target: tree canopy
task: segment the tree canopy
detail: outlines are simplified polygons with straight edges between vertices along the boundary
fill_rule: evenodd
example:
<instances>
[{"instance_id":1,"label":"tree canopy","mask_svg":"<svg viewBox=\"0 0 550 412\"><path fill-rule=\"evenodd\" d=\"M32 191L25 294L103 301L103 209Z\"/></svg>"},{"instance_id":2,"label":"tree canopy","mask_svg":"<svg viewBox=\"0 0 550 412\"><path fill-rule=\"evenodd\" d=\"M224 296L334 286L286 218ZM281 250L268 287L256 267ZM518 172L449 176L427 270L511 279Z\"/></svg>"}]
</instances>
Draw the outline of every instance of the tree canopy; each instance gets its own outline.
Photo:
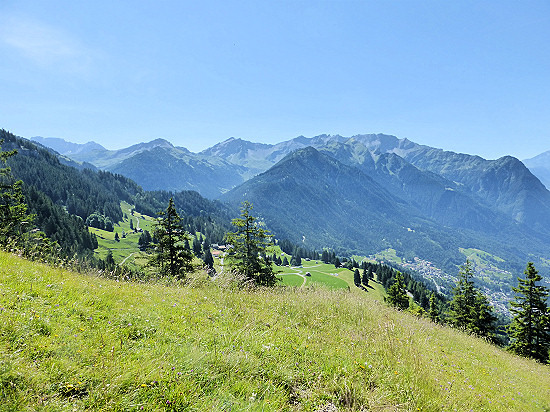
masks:
<instances>
[{"instance_id":1,"label":"tree canopy","mask_svg":"<svg viewBox=\"0 0 550 412\"><path fill-rule=\"evenodd\" d=\"M523 279L518 277L518 286L513 288L515 295L515 299L510 302L513 320L508 329L511 339L510 350L519 355L533 358L543 362L547 362L549 357L550 341L550 314L546 303L549 293L549 289L539 284L542 279L535 268L533 262L528 262L527 266L524 272L525 278Z\"/></svg>"},{"instance_id":2,"label":"tree canopy","mask_svg":"<svg viewBox=\"0 0 550 412\"><path fill-rule=\"evenodd\" d=\"M277 280L273 271L272 263L268 257L267 250L268 246L272 245L270 233L260 225L256 217L251 216L251 211L253 207L250 202L246 201L242 204L240 218L236 218L232 220L232 224L235 228L235 232L230 232L226 234L226 241L229 246L228 253L228 259L230 267L237 272L243 275L249 280L259 285L271 286L275 284Z\"/></svg>"},{"instance_id":3,"label":"tree canopy","mask_svg":"<svg viewBox=\"0 0 550 412\"><path fill-rule=\"evenodd\" d=\"M493 310L486 296L475 287L473 280L474 273L470 262L467 260L460 270L459 279L453 291L453 297L450 303L450 313L449 311L450 322L456 327L467 330L481 336L490 337L494 337L496 317L493 314Z\"/></svg>"},{"instance_id":4,"label":"tree canopy","mask_svg":"<svg viewBox=\"0 0 550 412\"><path fill-rule=\"evenodd\" d=\"M172 197L166 210L161 212L154 229L154 237L157 241L154 252L149 260L149 265L157 267L162 275L169 275L178 278L185 278L185 273L192 270L192 253L184 247L184 241L190 239L190 235L185 231L181 222L182 220L178 214L174 205Z\"/></svg>"}]
</instances>

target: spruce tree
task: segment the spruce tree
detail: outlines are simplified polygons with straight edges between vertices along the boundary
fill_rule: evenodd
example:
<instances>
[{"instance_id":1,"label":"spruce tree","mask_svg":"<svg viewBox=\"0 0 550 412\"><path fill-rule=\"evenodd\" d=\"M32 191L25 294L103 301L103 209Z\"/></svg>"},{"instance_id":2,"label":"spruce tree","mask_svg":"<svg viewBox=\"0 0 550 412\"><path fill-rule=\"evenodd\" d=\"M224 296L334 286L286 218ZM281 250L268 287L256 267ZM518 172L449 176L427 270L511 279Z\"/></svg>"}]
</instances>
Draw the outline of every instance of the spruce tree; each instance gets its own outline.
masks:
<instances>
[{"instance_id":1,"label":"spruce tree","mask_svg":"<svg viewBox=\"0 0 550 412\"><path fill-rule=\"evenodd\" d=\"M519 355L533 358L543 362L548 362L550 346L550 314L546 303L549 293L549 289L537 283L543 278L539 275L532 262L528 262L527 266L524 272L526 279L518 278L518 286L513 288L515 295L515 300L511 302L511 311L513 315L513 320L508 329L511 339L510 350Z\"/></svg>"},{"instance_id":2,"label":"spruce tree","mask_svg":"<svg viewBox=\"0 0 550 412\"><path fill-rule=\"evenodd\" d=\"M112 251L109 249L105 260L106 266L108 270L112 270L115 268L116 264L114 260Z\"/></svg>"},{"instance_id":3,"label":"spruce tree","mask_svg":"<svg viewBox=\"0 0 550 412\"><path fill-rule=\"evenodd\" d=\"M398 270L395 275L395 280L388 290L388 295L387 299L388 303L393 306L403 310L407 309L409 306L409 299L406 291L404 285L403 277Z\"/></svg>"},{"instance_id":4,"label":"spruce tree","mask_svg":"<svg viewBox=\"0 0 550 412\"><path fill-rule=\"evenodd\" d=\"M29 230L34 217L27 213L27 207L22 190L22 180L16 181L11 172L11 168L6 165L8 159L18 153L15 149L11 151L4 151L0 152L0 161L4 166L0 171L0 246L4 247L11 242L18 244L22 243L23 239L23 234Z\"/></svg>"},{"instance_id":5,"label":"spruce tree","mask_svg":"<svg viewBox=\"0 0 550 412\"><path fill-rule=\"evenodd\" d=\"M367 277L372 280L374 280L374 275L372 269L371 265L370 267L369 265L367 273Z\"/></svg>"},{"instance_id":6,"label":"spruce tree","mask_svg":"<svg viewBox=\"0 0 550 412\"><path fill-rule=\"evenodd\" d=\"M355 286L360 287L361 285L361 277L360 273L358 269L355 269L354 272L354 282Z\"/></svg>"},{"instance_id":7,"label":"spruce tree","mask_svg":"<svg viewBox=\"0 0 550 412\"><path fill-rule=\"evenodd\" d=\"M195 256L200 257L202 254L202 246L200 241L196 236L193 240L192 246L193 252Z\"/></svg>"},{"instance_id":8,"label":"spruce tree","mask_svg":"<svg viewBox=\"0 0 550 412\"><path fill-rule=\"evenodd\" d=\"M203 261L205 265L208 269L209 271L213 269L214 267L214 260L209 247L208 249L206 249L203 255Z\"/></svg>"},{"instance_id":9,"label":"spruce tree","mask_svg":"<svg viewBox=\"0 0 550 412\"><path fill-rule=\"evenodd\" d=\"M271 286L275 284L277 280L273 271L272 263L267 257L267 250L268 246L272 245L270 233L260 226L256 218L251 215L251 211L253 207L250 202L244 201L241 208L240 218L233 219L232 222L237 231L227 233L225 237L226 243L230 246L228 252L228 261L232 269L243 275L249 280L260 285Z\"/></svg>"},{"instance_id":10,"label":"spruce tree","mask_svg":"<svg viewBox=\"0 0 550 412\"><path fill-rule=\"evenodd\" d=\"M429 299L429 306L428 315L431 321L436 322L436 323L440 321L439 311L435 298L435 293L432 292Z\"/></svg>"},{"instance_id":11,"label":"spruce tree","mask_svg":"<svg viewBox=\"0 0 550 412\"><path fill-rule=\"evenodd\" d=\"M366 267L363 268L362 280L362 284L366 287L368 287L369 281L368 273L366 269Z\"/></svg>"},{"instance_id":12,"label":"spruce tree","mask_svg":"<svg viewBox=\"0 0 550 412\"><path fill-rule=\"evenodd\" d=\"M178 278L185 278L185 272L192 271L192 255L190 251L185 249L184 242L190 240L190 235L185 231L181 222L182 220L177 213L172 197L166 210L161 212L154 228L154 236L158 242L152 255L149 260L149 266L157 267L162 275L169 275Z\"/></svg>"},{"instance_id":13,"label":"spruce tree","mask_svg":"<svg viewBox=\"0 0 550 412\"><path fill-rule=\"evenodd\" d=\"M452 325L472 332L480 336L493 337L495 330L495 324L496 318L493 314L493 310L486 296L477 289L472 279L474 274L471 263L467 260L460 270L460 277L453 291L453 297L450 303L450 308L449 317Z\"/></svg>"}]
</instances>

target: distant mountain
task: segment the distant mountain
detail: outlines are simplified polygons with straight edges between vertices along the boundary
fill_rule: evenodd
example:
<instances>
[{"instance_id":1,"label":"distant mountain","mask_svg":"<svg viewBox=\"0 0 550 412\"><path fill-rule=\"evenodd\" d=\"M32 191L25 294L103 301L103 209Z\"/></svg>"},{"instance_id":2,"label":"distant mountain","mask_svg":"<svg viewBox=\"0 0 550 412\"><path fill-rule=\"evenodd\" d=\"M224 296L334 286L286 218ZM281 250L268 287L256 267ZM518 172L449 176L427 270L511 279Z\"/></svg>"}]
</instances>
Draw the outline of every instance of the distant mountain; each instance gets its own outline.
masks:
<instances>
[{"instance_id":1,"label":"distant mountain","mask_svg":"<svg viewBox=\"0 0 550 412\"><path fill-rule=\"evenodd\" d=\"M507 257L507 266L516 259L522 262L530 253L542 255L549 253L548 237L534 235L502 213L491 210L468 195L445 185L445 180L433 174L420 171L394 154L384 154L372 160L373 166L363 170L359 167L344 164L328 153L308 147L290 154L268 170L221 196L221 200L235 206L244 200L252 201L256 212L277 235L317 248L329 245L349 253L372 254L387 248L394 248L405 260L418 256L450 271L463 262L464 256L459 253L460 248L476 248ZM427 202L434 210L427 209L395 189L396 181L409 181L424 189L426 193L437 192ZM383 177L388 184L380 184L378 173ZM392 173L396 175L394 183L390 182ZM448 221L444 226L440 220Z\"/></svg>"},{"instance_id":2,"label":"distant mountain","mask_svg":"<svg viewBox=\"0 0 550 412\"><path fill-rule=\"evenodd\" d=\"M194 190L209 198L215 198L222 193L243 182L248 172L248 169L226 161L218 157L210 157L198 155L182 147L176 147L166 140L162 139L156 139L149 142L136 144L119 150L108 150L100 146L86 146L91 150L86 150L82 147L74 147L70 144L64 145L58 144L59 148L72 151L70 158L82 164L91 164L96 168L123 175L135 181L146 190L169 190L173 191ZM50 140L44 139L45 144L57 144L60 139Z\"/></svg>"},{"instance_id":3,"label":"distant mountain","mask_svg":"<svg viewBox=\"0 0 550 412\"><path fill-rule=\"evenodd\" d=\"M113 173L121 174L136 181L146 190L169 190L173 191L194 190L209 198L216 198L222 193L243 182L242 175L246 172L245 168L225 162L220 159L213 158L212 160L204 159L182 148L158 146L147 150L142 150L106 168Z\"/></svg>"},{"instance_id":4,"label":"distant mountain","mask_svg":"<svg viewBox=\"0 0 550 412\"><path fill-rule=\"evenodd\" d=\"M87 153L97 151L106 151L106 149L98 143L91 141L84 144L80 144L69 142L63 139L59 138L50 137L46 138L39 136L31 137L31 141L37 142L44 146L46 146L53 149L60 154L68 156L74 156L83 153Z\"/></svg>"},{"instance_id":5,"label":"distant mountain","mask_svg":"<svg viewBox=\"0 0 550 412\"><path fill-rule=\"evenodd\" d=\"M544 184L546 188L550 189L550 151L546 151L532 158L523 160L523 162L536 177Z\"/></svg>"},{"instance_id":6,"label":"distant mountain","mask_svg":"<svg viewBox=\"0 0 550 412\"><path fill-rule=\"evenodd\" d=\"M510 156L495 160L487 160L477 156L456 153L417 144L407 139L399 139L395 136L380 134L368 134L349 137L322 135L311 138L300 137L274 145L255 146L250 142L240 141L240 147L246 147L246 151L241 149L238 156L231 150L235 146L227 144L222 151L205 151L212 155L222 155L231 162L246 168L252 158L255 165L263 164L264 170L295 150L309 146L316 148L348 165L359 166L362 170L376 173L372 176L381 184L391 185L394 194L413 200L420 208L433 210L429 217L439 216L441 222L449 223L446 217L449 205L459 210L465 207L464 211L469 210L468 203L472 202L483 205L485 210L507 215L519 223L530 225L536 230L546 232L550 224L550 193L538 179L518 160ZM471 215L468 219L472 225L478 224L478 218ZM400 172L391 171L395 166Z\"/></svg>"},{"instance_id":7,"label":"distant mountain","mask_svg":"<svg viewBox=\"0 0 550 412\"><path fill-rule=\"evenodd\" d=\"M181 217L185 217L190 233L199 230L213 242L221 242L230 225L230 218L228 209L220 203L206 199L192 191L182 191L175 193L160 191L151 192L145 191L133 181L126 177L103 171L81 170L63 164L59 153L38 143L14 135L0 128L0 137L2 141L2 150L17 150L17 155L10 158L8 163L15 177L22 180L27 204L31 213L36 215L35 225L60 244L65 253L72 257L75 253L92 255L95 245L85 223L88 216L94 213L99 213L111 219L115 224L124 218L120 204L123 200L135 206L136 211L153 216L166 207L170 198L173 198Z\"/></svg>"}]
</instances>

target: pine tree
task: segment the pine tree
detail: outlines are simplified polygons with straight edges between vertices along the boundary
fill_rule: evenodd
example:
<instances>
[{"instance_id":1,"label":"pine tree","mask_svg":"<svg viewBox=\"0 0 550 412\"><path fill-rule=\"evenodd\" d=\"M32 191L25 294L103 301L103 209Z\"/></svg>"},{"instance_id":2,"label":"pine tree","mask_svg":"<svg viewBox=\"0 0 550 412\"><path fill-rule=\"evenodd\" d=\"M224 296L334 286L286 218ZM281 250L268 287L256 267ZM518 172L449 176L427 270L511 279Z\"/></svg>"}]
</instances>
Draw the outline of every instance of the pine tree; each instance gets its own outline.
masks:
<instances>
[{"instance_id":1,"label":"pine tree","mask_svg":"<svg viewBox=\"0 0 550 412\"><path fill-rule=\"evenodd\" d=\"M370 265L368 268L367 275L369 279L374 280L374 275L372 269L372 268Z\"/></svg>"},{"instance_id":2,"label":"pine tree","mask_svg":"<svg viewBox=\"0 0 550 412\"><path fill-rule=\"evenodd\" d=\"M111 250L108 251L105 261L108 270L112 270L115 268L116 264L114 260L113 255Z\"/></svg>"},{"instance_id":3,"label":"pine tree","mask_svg":"<svg viewBox=\"0 0 550 412\"><path fill-rule=\"evenodd\" d=\"M519 355L533 358L543 362L548 362L550 346L550 314L546 303L549 293L549 289L537 283L541 281L542 277L537 272L532 262L528 262L527 266L524 273L527 276L523 279L518 277L518 286L513 288L515 295L515 300L511 302L511 311L514 316L513 320L508 329L511 339L510 350Z\"/></svg>"},{"instance_id":4,"label":"pine tree","mask_svg":"<svg viewBox=\"0 0 550 412\"><path fill-rule=\"evenodd\" d=\"M355 286L360 287L361 285L361 277L360 273L358 269L355 269L354 272L354 282Z\"/></svg>"},{"instance_id":5,"label":"pine tree","mask_svg":"<svg viewBox=\"0 0 550 412\"><path fill-rule=\"evenodd\" d=\"M277 280L273 271L272 262L267 258L261 257L267 255L267 249L271 244L269 232L261 227L256 220L250 213L253 207L250 202L244 201L241 208L240 218L233 219L232 223L236 230L235 232L230 232L226 234L226 243L230 245L228 252L228 260L230 265L234 270L243 275L248 279L260 285L270 286L275 284Z\"/></svg>"},{"instance_id":6,"label":"pine tree","mask_svg":"<svg viewBox=\"0 0 550 412\"><path fill-rule=\"evenodd\" d=\"M496 318L493 314L492 308L488 300L475 286L473 280L473 270L469 261L465 261L467 262L461 267L459 279L453 291L453 297L450 303L450 309L449 316L451 323L456 327L468 330L478 335L488 337L492 337L495 330L495 325Z\"/></svg>"},{"instance_id":7,"label":"pine tree","mask_svg":"<svg viewBox=\"0 0 550 412\"><path fill-rule=\"evenodd\" d=\"M403 278L400 272L396 272L395 280L388 290L388 294L387 301L391 305L403 310L407 309L409 306L409 299L403 283Z\"/></svg>"},{"instance_id":8,"label":"pine tree","mask_svg":"<svg viewBox=\"0 0 550 412\"><path fill-rule=\"evenodd\" d=\"M209 271L213 269L214 267L214 260L209 247L208 249L206 249L203 255L203 261L205 265L209 270Z\"/></svg>"},{"instance_id":9,"label":"pine tree","mask_svg":"<svg viewBox=\"0 0 550 412\"><path fill-rule=\"evenodd\" d=\"M0 160L5 167L0 168L0 246L5 246L10 242L19 243L23 242L22 235L30 229L34 216L27 213L27 207L22 190L22 180L15 181L10 168L5 164L9 158L17 154L16 150L0 152Z\"/></svg>"},{"instance_id":10,"label":"pine tree","mask_svg":"<svg viewBox=\"0 0 550 412\"><path fill-rule=\"evenodd\" d=\"M436 323L440 321L439 308L438 310L437 304L435 298L435 293L432 292L429 299L429 306L428 315L431 321L436 322Z\"/></svg>"},{"instance_id":11,"label":"pine tree","mask_svg":"<svg viewBox=\"0 0 550 412\"><path fill-rule=\"evenodd\" d=\"M152 241L151 236L149 231L145 230L140 236L138 242L139 248L143 251L147 249Z\"/></svg>"},{"instance_id":12,"label":"pine tree","mask_svg":"<svg viewBox=\"0 0 550 412\"><path fill-rule=\"evenodd\" d=\"M192 246L193 252L195 256L200 257L202 254L202 246L200 241L196 236L193 240Z\"/></svg>"},{"instance_id":13,"label":"pine tree","mask_svg":"<svg viewBox=\"0 0 550 412\"><path fill-rule=\"evenodd\" d=\"M178 216L172 197L166 210L160 213L154 228L154 236L157 240L155 250L149 261L149 266L153 266L157 267L162 275L168 275L179 278L185 278L185 272L192 271L192 253L184 248L184 244L185 240L189 240L190 236L184 229L181 223L182 219Z\"/></svg>"},{"instance_id":14,"label":"pine tree","mask_svg":"<svg viewBox=\"0 0 550 412\"><path fill-rule=\"evenodd\" d=\"M363 268L362 280L362 284L366 287L368 287L369 281L368 273L366 269L366 267Z\"/></svg>"}]
</instances>

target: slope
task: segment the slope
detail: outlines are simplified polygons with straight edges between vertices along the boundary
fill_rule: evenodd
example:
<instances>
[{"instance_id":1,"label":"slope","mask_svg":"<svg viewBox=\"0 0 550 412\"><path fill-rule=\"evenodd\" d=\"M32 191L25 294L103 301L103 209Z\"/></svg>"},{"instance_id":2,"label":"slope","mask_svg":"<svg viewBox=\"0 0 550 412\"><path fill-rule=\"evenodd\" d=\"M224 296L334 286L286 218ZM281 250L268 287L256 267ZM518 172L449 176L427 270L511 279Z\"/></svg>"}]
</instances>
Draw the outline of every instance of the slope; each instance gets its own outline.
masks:
<instances>
[{"instance_id":1,"label":"slope","mask_svg":"<svg viewBox=\"0 0 550 412\"><path fill-rule=\"evenodd\" d=\"M266 411L375 410L398 411L482 410L530 411L550 408L550 367L516 357L483 341L403 312L396 312L364 293L285 289L236 290L197 275L188 287L117 282L94 276L81 275L28 262L0 251L0 310L3 321L0 325L0 388L4 410L262 410Z\"/></svg>"},{"instance_id":2,"label":"slope","mask_svg":"<svg viewBox=\"0 0 550 412\"><path fill-rule=\"evenodd\" d=\"M186 153L174 148L157 147L148 150L144 150L108 167L109 171L126 176L137 182L146 190L170 190L174 191L187 190L194 190L209 198L214 198L243 181L243 168L220 161L209 161L201 159L190 153Z\"/></svg>"},{"instance_id":3,"label":"slope","mask_svg":"<svg viewBox=\"0 0 550 412\"><path fill-rule=\"evenodd\" d=\"M253 201L256 212L265 219L267 224L278 236L287 237L296 242L301 241L310 247L320 248L330 245L342 251L372 254L381 249L406 244L412 248L406 252L424 254L428 249L431 255L444 254L452 258L454 249L449 242L449 238L439 231L428 221L412 213L404 202L392 195L365 174L309 147L292 153L266 172L246 182L220 198L235 205L244 200ZM399 247L400 253L404 251L403 247ZM422 227L422 231L414 230Z\"/></svg>"},{"instance_id":4,"label":"slope","mask_svg":"<svg viewBox=\"0 0 550 412\"><path fill-rule=\"evenodd\" d=\"M311 147L290 154L275 166L222 196L221 200L236 206L245 199L253 203L257 212L277 235L316 248L331 246L342 252L370 255L388 248L394 248L400 256L407 260L417 257L435 264L451 273L456 273L456 267L465 261L460 248L476 248L503 257L499 263L501 268L509 270L520 270L526 259L548 256L548 247L544 241L523 230L509 219L485 208L475 209L475 203L468 206L469 197L440 186L441 194L433 207L453 207L458 211L453 222L443 225L423 213L422 209L391 193L391 185L382 186L369 175L355 167L345 165L334 158ZM514 278L510 275L505 279L498 279L496 288L502 282L511 282ZM436 176L428 183L439 182Z\"/></svg>"}]
</instances>

